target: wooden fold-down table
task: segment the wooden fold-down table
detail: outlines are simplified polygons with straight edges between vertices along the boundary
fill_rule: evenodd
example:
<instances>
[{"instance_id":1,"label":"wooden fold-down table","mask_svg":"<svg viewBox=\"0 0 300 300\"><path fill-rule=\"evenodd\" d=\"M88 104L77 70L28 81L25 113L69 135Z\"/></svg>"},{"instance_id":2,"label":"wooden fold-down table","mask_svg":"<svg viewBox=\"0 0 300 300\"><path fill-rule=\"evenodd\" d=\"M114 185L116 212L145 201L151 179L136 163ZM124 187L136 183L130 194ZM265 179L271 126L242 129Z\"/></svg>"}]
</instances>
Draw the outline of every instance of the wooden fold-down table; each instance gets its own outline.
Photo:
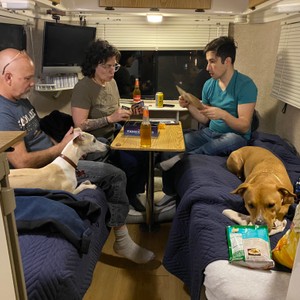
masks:
<instances>
[{"instance_id":1,"label":"wooden fold-down table","mask_svg":"<svg viewBox=\"0 0 300 300\"><path fill-rule=\"evenodd\" d=\"M115 150L147 151L149 154L149 168L147 184L146 195L146 227L148 231L153 231L155 226L154 221L153 211L154 203L154 152L181 152L185 151L185 147L182 128L180 121L178 125L165 125L165 129L159 129L159 133L158 137L153 137L151 143L151 147L144 147L146 148L140 146L140 137L124 135L123 127L112 143L111 148Z\"/></svg>"},{"instance_id":2,"label":"wooden fold-down table","mask_svg":"<svg viewBox=\"0 0 300 300\"><path fill-rule=\"evenodd\" d=\"M26 133L25 131L0 131L0 217L0 234L1 240L0 251L1 255L0 262L1 268L3 272L5 280L1 280L0 285L1 294L7 299L26 300L27 298L26 288L20 251L14 211L16 207L14 192L12 188L10 187L8 178L9 168L7 157L5 152L13 150L11 147L19 141L22 140Z\"/></svg>"}]
</instances>

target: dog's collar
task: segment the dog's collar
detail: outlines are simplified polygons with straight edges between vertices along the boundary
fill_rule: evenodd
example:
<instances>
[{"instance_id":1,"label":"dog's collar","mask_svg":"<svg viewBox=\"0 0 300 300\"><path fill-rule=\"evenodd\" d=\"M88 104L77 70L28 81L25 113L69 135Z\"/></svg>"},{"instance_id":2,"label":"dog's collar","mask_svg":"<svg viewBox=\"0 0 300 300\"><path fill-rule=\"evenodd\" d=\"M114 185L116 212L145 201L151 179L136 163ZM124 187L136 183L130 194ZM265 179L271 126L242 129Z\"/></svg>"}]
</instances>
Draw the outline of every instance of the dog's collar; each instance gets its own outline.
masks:
<instances>
[{"instance_id":1,"label":"dog's collar","mask_svg":"<svg viewBox=\"0 0 300 300\"><path fill-rule=\"evenodd\" d=\"M59 156L69 163L74 169L77 169L77 165L68 157L63 154L60 154Z\"/></svg>"},{"instance_id":2,"label":"dog's collar","mask_svg":"<svg viewBox=\"0 0 300 300\"><path fill-rule=\"evenodd\" d=\"M79 177L85 175L85 174L84 170L78 170L77 165L68 157L63 154L61 154L58 156L62 158L66 161L74 168L76 172L76 176Z\"/></svg>"}]
</instances>

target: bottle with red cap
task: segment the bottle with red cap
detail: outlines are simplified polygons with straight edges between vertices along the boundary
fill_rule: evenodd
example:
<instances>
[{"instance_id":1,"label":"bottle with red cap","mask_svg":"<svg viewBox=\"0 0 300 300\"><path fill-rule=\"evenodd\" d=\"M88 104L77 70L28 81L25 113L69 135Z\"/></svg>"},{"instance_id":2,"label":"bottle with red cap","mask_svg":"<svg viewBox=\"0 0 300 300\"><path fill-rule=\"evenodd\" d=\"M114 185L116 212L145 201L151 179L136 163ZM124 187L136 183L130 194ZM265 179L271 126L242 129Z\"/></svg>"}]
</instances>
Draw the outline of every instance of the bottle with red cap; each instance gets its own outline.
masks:
<instances>
[{"instance_id":1,"label":"bottle with red cap","mask_svg":"<svg viewBox=\"0 0 300 300\"><path fill-rule=\"evenodd\" d=\"M137 77L135 80L135 84L133 92L133 102L140 102L141 100L141 91L139 85L139 80Z\"/></svg>"}]
</instances>

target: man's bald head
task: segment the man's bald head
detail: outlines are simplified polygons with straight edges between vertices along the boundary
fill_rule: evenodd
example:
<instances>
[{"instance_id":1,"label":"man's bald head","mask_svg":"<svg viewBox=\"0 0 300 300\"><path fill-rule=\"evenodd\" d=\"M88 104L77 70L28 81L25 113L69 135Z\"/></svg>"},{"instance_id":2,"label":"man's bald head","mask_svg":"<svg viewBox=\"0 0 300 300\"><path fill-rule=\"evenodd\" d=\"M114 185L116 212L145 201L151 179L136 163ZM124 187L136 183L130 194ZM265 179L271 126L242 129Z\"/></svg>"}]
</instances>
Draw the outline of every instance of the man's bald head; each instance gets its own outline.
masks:
<instances>
[{"instance_id":1,"label":"man's bald head","mask_svg":"<svg viewBox=\"0 0 300 300\"><path fill-rule=\"evenodd\" d=\"M11 48L7 48L7 49L0 51L0 94L6 98L14 101L19 99L27 94L34 85L34 65L32 60L25 51L20 51L16 49Z\"/></svg>"},{"instance_id":2,"label":"man's bald head","mask_svg":"<svg viewBox=\"0 0 300 300\"><path fill-rule=\"evenodd\" d=\"M3 76L7 70L11 70L12 72L19 69L19 63L28 63L32 65L33 65L33 63L31 59L27 54L25 51L20 51L16 49L12 48L8 48L1 51L0 52L0 69Z\"/></svg>"}]
</instances>

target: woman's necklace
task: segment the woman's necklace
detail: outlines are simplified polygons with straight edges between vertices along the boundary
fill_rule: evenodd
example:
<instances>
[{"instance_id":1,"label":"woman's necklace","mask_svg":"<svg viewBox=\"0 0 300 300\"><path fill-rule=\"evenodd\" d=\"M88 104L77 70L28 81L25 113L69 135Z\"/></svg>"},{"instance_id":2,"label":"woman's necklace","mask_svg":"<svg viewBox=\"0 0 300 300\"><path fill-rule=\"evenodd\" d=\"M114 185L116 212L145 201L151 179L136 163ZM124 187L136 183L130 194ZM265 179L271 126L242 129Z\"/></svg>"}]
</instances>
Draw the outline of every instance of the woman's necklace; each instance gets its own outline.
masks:
<instances>
[{"instance_id":1,"label":"woman's necklace","mask_svg":"<svg viewBox=\"0 0 300 300\"><path fill-rule=\"evenodd\" d=\"M105 87L106 84L105 81L103 82L98 81L95 77L92 77L92 80L97 84L103 87Z\"/></svg>"}]
</instances>

